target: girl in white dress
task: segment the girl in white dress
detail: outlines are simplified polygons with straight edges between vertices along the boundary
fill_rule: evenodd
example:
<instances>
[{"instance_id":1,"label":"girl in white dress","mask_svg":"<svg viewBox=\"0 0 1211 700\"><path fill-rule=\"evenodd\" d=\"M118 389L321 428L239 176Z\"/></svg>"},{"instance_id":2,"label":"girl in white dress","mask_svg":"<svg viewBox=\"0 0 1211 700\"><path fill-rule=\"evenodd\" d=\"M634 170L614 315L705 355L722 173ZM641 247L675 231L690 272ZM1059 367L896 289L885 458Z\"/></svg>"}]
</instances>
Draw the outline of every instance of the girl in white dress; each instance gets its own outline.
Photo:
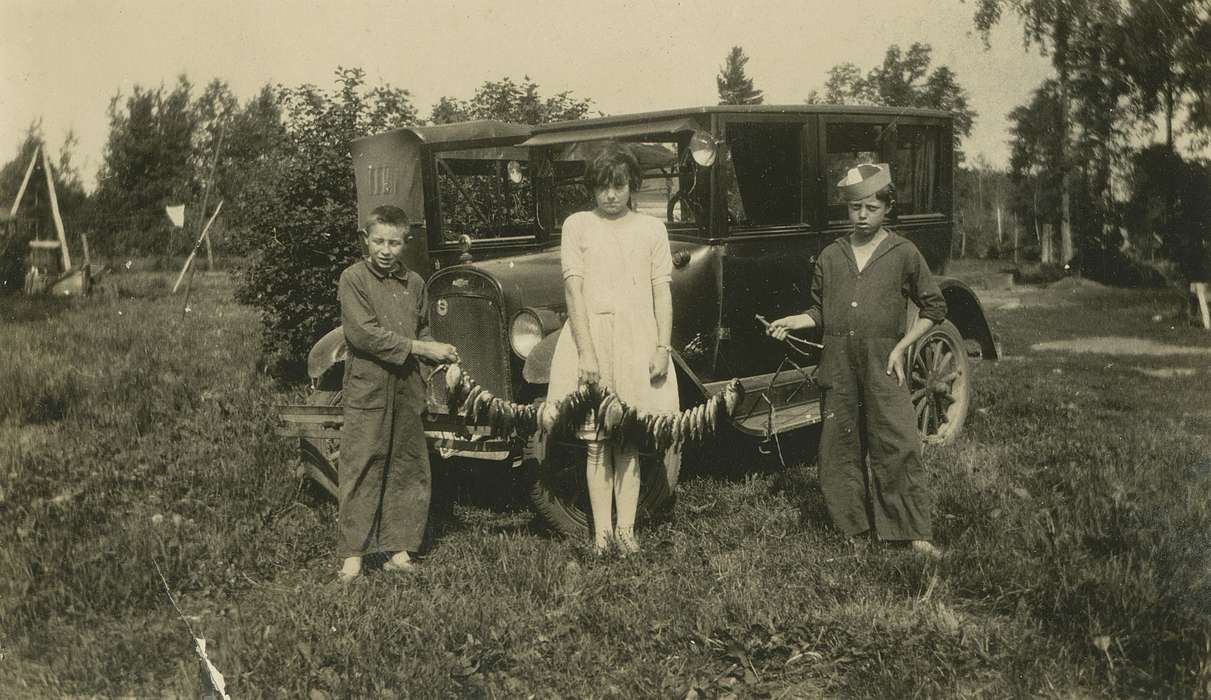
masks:
<instances>
[{"instance_id":1,"label":"girl in white dress","mask_svg":"<svg viewBox=\"0 0 1211 700\"><path fill-rule=\"evenodd\" d=\"M594 195L596 209L569 215L562 227L561 260L569 318L553 356L549 393L551 399L562 398L582 384L595 382L615 392L627 405L649 412L667 412L679 409L677 383L670 359L672 308L670 285L672 268L667 230L660 220L632 211L630 198L641 186L641 169L629 147L610 141L586 164L585 185ZM600 440L594 431L581 431L587 442L586 478L594 523L596 551L605 552L612 537L624 554L640 550L633 531L641 483L637 448ZM613 503L617 504L617 526L612 528Z\"/></svg>"}]
</instances>

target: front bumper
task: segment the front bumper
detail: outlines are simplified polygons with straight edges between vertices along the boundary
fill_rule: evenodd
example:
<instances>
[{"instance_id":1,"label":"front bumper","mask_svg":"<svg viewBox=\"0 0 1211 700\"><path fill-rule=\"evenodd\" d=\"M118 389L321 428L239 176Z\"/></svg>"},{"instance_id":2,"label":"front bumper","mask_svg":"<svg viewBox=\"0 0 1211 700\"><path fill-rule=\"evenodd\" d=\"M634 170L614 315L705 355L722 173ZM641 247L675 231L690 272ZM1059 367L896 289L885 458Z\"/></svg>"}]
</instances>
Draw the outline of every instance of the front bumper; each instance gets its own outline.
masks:
<instances>
[{"instance_id":1,"label":"front bumper","mask_svg":"<svg viewBox=\"0 0 1211 700\"><path fill-rule=\"evenodd\" d=\"M456 456L485 460L501 460L520 454L520 446L515 439L494 436L489 426L466 423L462 416L446 414L426 414L423 421L426 439L430 449L445 458ZM275 431L278 435L316 440L340 440L343 422L343 409L338 406L323 406L300 404L278 405L279 423Z\"/></svg>"}]
</instances>

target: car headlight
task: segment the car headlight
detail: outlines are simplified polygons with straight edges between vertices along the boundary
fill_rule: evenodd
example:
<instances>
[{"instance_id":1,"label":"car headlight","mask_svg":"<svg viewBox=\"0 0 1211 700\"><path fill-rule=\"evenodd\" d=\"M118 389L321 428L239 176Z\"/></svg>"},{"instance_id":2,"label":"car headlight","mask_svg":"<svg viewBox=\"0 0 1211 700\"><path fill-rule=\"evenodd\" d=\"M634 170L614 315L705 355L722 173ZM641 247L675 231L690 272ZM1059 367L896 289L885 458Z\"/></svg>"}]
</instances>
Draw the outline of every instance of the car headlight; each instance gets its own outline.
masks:
<instances>
[{"instance_id":1,"label":"car headlight","mask_svg":"<svg viewBox=\"0 0 1211 700\"><path fill-rule=\"evenodd\" d=\"M510 328L510 341L513 351L524 360L533 349L544 337L544 331L542 321L537 313L530 309L523 309L514 316Z\"/></svg>"}]
</instances>

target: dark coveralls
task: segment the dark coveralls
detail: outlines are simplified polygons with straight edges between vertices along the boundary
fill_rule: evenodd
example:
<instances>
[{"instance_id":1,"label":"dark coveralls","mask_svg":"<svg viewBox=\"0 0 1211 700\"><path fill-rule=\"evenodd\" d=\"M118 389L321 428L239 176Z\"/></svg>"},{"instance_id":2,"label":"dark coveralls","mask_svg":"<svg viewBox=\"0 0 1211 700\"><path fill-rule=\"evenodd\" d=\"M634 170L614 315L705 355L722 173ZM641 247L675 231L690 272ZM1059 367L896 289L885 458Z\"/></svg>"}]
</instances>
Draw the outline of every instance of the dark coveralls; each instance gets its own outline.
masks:
<instances>
[{"instance_id":1,"label":"dark coveralls","mask_svg":"<svg viewBox=\"0 0 1211 700\"><path fill-rule=\"evenodd\" d=\"M421 546L427 521L431 489L430 465L421 416L427 403L421 364L411 353L413 339L433 340L427 326L427 310L422 277L398 265L388 274L380 273L367 259L349 266L340 277L338 295L348 352L343 383L344 424L342 428L339 465L341 556L348 557L380 552L417 551Z\"/></svg>"},{"instance_id":2,"label":"dark coveralls","mask_svg":"<svg viewBox=\"0 0 1211 700\"><path fill-rule=\"evenodd\" d=\"M822 390L823 423L820 447L819 476L823 495L834 525L850 536L872 529L883 540L931 539L930 501L920 457L921 445L907 381L903 387L885 373L890 352L906 332L906 296L920 308L920 316L938 323L946 317L946 303L923 257L913 243L891 231L877 247L860 273L847 237L839 238L824 249L815 266L811 288L811 307L806 311L824 331L824 347L816 378ZM872 479L868 489L864 456L868 454Z\"/></svg>"}]
</instances>

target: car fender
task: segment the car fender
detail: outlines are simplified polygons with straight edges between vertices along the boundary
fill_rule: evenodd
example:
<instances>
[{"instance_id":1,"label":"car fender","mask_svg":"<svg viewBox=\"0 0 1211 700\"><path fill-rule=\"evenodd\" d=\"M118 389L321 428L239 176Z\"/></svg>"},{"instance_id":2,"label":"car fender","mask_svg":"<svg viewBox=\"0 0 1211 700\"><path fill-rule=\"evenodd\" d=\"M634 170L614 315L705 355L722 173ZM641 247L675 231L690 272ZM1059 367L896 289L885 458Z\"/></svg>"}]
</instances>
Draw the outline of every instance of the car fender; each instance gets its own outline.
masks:
<instances>
[{"instance_id":1,"label":"car fender","mask_svg":"<svg viewBox=\"0 0 1211 700\"><path fill-rule=\"evenodd\" d=\"M999 345L989 325L978 296L966 283L954 278L938 276L935 277L947 304L947 318L959 331L964 339L975 340L980 346L982 359L995 360L1000 356Z\"/></svg>"},{"instance_id":2,"label":"car fender","mask_svg":"<svg viewBox=\"0 0 1211 700\"><path fill-rule=\"evenodd\" d=\"M313 382L317 382L324 376L326 372L337 364L342 363L347 359L346 339L342 327L338 326L326 334L318 341L313 346L308 355L307 362L307 372Z\"/></svg>"}]
</instances>

